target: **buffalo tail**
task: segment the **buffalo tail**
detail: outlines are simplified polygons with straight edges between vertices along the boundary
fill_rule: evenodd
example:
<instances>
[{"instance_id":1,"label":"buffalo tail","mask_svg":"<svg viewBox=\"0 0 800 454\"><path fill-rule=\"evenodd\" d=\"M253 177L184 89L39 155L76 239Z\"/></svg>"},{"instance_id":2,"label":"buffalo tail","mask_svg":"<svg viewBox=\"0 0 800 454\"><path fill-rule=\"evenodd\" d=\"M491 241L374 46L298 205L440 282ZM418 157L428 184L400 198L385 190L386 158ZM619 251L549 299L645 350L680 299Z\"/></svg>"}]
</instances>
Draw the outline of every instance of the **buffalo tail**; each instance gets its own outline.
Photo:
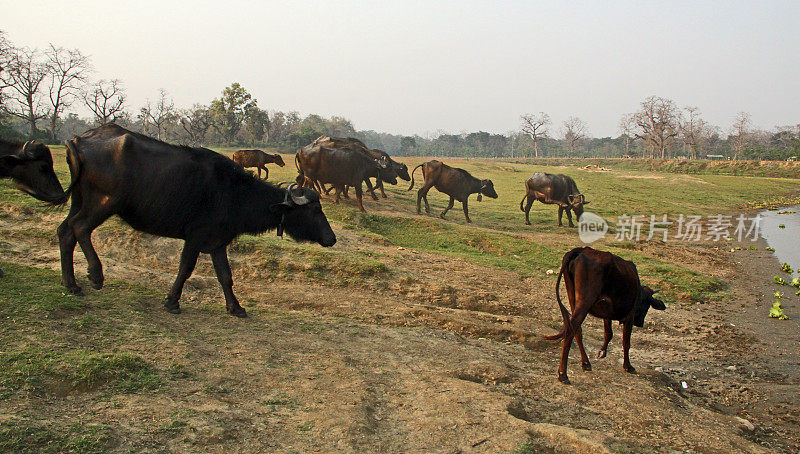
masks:
<instances>
[{"instance_id":1,"label":"buffalo tail","mask_svg":"<svg viewBox=\"0 0 800 454\"><path fill-rule=\"evenodd\" d=\"M420 164L413 169L411 175L411 182L410 186L407 191L409 191L413 189L415 183L414 176L415 171L419 168L425 164Z\"/></svg>"},{"instance_id":2,"label":"buffalo tail","mask_svg":"<svg viewBox=\"0 0 800 454\"><path fill-rule=\"evenodd\" d=\"M557 280L556 287L556 294L557 300L561 313L563 321L563 327L561 331L555 335L543 336L544 339L549 340L557 340L562 339L569 334L571 328L570 315L560 298L560 291L559 291L561 279L566 267L580 254L581 250L579 247L569 252L563 261Z\"/></svg>"}]
</instances>

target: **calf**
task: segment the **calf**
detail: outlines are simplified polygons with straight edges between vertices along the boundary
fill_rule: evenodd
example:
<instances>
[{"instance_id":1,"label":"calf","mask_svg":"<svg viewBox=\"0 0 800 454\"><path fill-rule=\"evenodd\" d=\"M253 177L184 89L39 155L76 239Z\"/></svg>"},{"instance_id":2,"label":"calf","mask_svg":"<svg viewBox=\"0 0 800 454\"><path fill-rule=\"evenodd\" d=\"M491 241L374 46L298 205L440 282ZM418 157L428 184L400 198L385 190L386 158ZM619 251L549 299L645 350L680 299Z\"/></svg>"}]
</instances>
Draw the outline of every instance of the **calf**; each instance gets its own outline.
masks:
<instances>
[{"instance_id":1,"label":"calf","mask_svg":"<svg viewBox=\"0 0 800 454\"><path fill-rule=\"evenodd\" d=\"M526 193L520 203L520 210L525 213L526 224L530 226L529 213L533 202L537 200L545 204L555 204L559 205L558 220L558 225L562 227L562 215L566 212L570 228L574 226L570 211L574 211L578 221L583 212L583 206L591 202L585 200L584 195L580 193L574 180L570 176L536 172L525 183Z\"/></svg>"},{"instance_id":2,"label":"calf","mask_svg":"<svg viewBox=\"0 0 800 454\"><path fill-rule=\"evenodd\" d=\"M281 167L286 165L279 154L269 154L257 149L249 149L247 150L239 150L233 153L232 157L233 161L245 168L257 168L258 178L261 178L261 170L264 170L265 174L264 179L268 179L269 171L265 164L274 163Z\"/></svg>"},{"instance_id":3,"label":"calf","mask_svg":"<svg viewBox=\"0 0 800 454\"><path fill-rule=\"evenodd\" d=\"M414 168L411 174L411 184L408 191L412 190L414 185L414 172L421 166L424 178L424 185L418 190L417 205L417 214L421 214L421 202L424 198L426 212L430 215L430 209L427 194L432 186L441 192L450 196L448 207L439 215L443 219L456 200L462 203L464 213L467 223L471 222L468 213L468 196L474 193L478 194L477 200L482 201L482 194L494 199L498 197L491 180L487 179L482 180L474 177L465 170L451 167L437 160L431 160Z\"/></svg>"},{"instance_id":4,"label":"calf","mask_svg":"<svg viewBox=\"0 0 800 454\"><path fill-rule=\"evenodd\" d=\"M280 236L284 230L297 241L314 241L325 247L334 245L337 239L322 210L318 194L313 190L277 187L251 176L230 160L208 149L171 145L109 124L89 131L65 143L74 185L70 212L58 229L61 257L62 284L75 295L83 292L74 279L73 249L79 243L87 261L89 279L94 288L102 289L104 277L101 263L91 243L91 232L114 214L135 229L154 235L185 240L177 277L166 298L165 307L170 313L180 313L179 301L185 281L191 276L200 252L210 254L215 271L224 294L228 313L242 318L247 315L232 291L233 281L226 248L234 238L244 233L257 234L276 228Z\"/></svg>"},{"instance_id":5,"label":"calf","mask_svg":"<svg viewBox=\"0 0 800 454\"><path fill-rule=\"evenodd\" d=\"M18 189L42 201L55 205L65 203L67 196L54 172L51 152L46 145L31 141L23 143L12 142L0 139L0 178L11 178L16 184ZM4 274L0 268L0 278Z\"/></svg>"},{"instance_id":6,"label":"calf","mask_svg":"<svg viewBox=\"0 0 800 454\"><path fill-rule=\"evenodd\" d=\"M650 307L659 310L667 309L663 302L652 297L657 291L641 285L635 264L608 252L600 251L587 247L573 249L564 255L556 286L556 294L563 321L563 328L558 334L544 337L549 340L563 339L561 359L558 376L559 382L570 383L567 374L567 362L573 335L577 340L584 371L591 370L591 366L583 344L581 325L588 313L604 320L605 331L604 343L597 355L598 359L605 357L608 345L613 336L611 321L616 320L623 325L623 368L626 372L635 373L635 369L629 362L630 337L633 325L642 327L647 313ZM572 312L571 317L560 298L559 287L563 275Z\"/></svg>"}]
</instances>

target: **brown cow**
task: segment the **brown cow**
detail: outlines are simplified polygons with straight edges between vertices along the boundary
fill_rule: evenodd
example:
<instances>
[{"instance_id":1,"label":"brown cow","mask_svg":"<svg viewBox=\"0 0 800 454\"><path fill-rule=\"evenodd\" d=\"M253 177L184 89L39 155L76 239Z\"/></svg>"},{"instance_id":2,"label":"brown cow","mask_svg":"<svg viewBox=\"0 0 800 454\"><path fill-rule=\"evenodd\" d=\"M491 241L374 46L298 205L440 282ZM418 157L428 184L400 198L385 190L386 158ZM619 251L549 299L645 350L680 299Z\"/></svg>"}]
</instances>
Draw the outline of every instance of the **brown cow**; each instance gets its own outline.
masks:
<instances>
[{"instance_id":1,"label":"brown cow","mask_svg":"<svg viewBox=\"0 0 800 454\"><path fill-rule=\"evenodd\" d=\"M596 357L601 358L606 356L607 347L613 336L611 321L617 319L623 326L623 368L626 372L635 373L635 369L629 362L630 337L633 325L642 327L647 313L650 307L659 310L667 309L663 302L652 297L657 292L641 284L635 264L608 252L596 250L590 247L574 248L564 255L556 286L556 294L563 320L563 328L558 334L544 337L549 340L563 339L561 359L558 378L560 382L569 383L567 375L567 362L573 335L577 340L584 371L591 370L591 366L583 344L581 325L588 313L603 319L605 331L604 343ZM560 280L563 275L572 312L572 317L561 301L559 293Z\"/></svg>"},{"instance_id":2,"label":"brown cow","mask_svg":"<svg viewBox=\"0 0 800 454\"><path fill-rule=\"evenodd\" d=\"M265 164L274 163L281 167L286 165L279 154L269 154L257 149L249 149L247 150L239 150L233 153L232 157L233 161L245 168L252 167L257 168L258 178L261 178L261 170L265 170L265 175L264 179L268 179L269 172Z\"/></svg>"},{"instance_id":3,"label":"brown cow","mask_svg":"<svg viewBox=\"0 0 800 454\"><path fill-rule=\"evenodd\" d=\"M411 184L408 191L414 188L414 172L421 166L424 178L424 185L418 190L417 205L417 214L421 214L421 202L424 198L427 213L430 214L430 208L426 195L432 186L441 192L450 196L448 207L439 216L444 219L445 214L453 207L455 199L462 203L467 223L471 222L468 213L468 196L474 193L478 194L477 200L481 202L482 194L494 199L498 197L491 180L487 179L482 180L474 177L465 170L458 168L451 167L437 160L431 160L414 168L411 174Z\"/></svg>"}]
</instances>

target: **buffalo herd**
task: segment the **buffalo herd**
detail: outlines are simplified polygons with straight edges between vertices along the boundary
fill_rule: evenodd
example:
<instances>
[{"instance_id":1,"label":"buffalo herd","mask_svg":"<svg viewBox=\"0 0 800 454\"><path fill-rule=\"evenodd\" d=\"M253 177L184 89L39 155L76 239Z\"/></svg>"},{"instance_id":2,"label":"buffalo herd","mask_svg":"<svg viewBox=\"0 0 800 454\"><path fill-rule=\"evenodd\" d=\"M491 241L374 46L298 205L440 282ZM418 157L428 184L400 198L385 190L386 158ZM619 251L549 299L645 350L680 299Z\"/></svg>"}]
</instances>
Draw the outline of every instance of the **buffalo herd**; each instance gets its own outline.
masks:
<instances>
[{"instance_id":1,"label":"buffalo herd","mask_svg":"<svg viewBox=\"0 0 800 454\"><path fill-rule=\"evenodd\" d=\"M432 186L450 198L447 208L439 215L443 218L458 200L462 205L466 222L470 222L467 199L473 194L497 199L498 195L491 180L474 177L468 172L434 159L419 165L409 174L407 166L392 159L386 152L370 148L357 139L322 136L297 151L294 160L298 173L296 181L285 187L264 181L270 176L266 164L285 165L281 156L257 150L238 150L229 158L205 148L172 145L112 124L106 124L65 142L66 158L72 178L65 191L54 173L51 151L46 145L31 141L23 143L0 140L0 178L11 178L20 190L50 205L61 205L72 199L69 213L57 229L61 262L61 283L76 296L84 294L74 275L73 254L79 244L87 262L88 278L92 288L101 289L104 281L103 267L91 241L91 232L115 214L137 231L184 240L178 274L164 302L167 311L180 314L179 302L185 281L191 276L200 253L209 254L224 295L228 314L242 318L247 315L234 294L227 247L238 235L262 233L273 229L296 240L332 247L337 239L322 209L320 194L334 190L336 203L353 188L359 208L363 211L363 184L376 201L375 188L385 197L384 183L397 184L398 178L410 182L409 192L414 186L414 174L420 167L424 180L417 194L417 213L421 215L421 202L430 214L427 195ZM563 340L558 379L568 384L566 365L572 340L576 338L584 371L592 368L582 342L581 324L588 314L604 319L605 342L597 357L603 357L612 336L611 321L619 321L623 328L624 370L634 372L629 360L631 326L642 326L649 307L664 310L664 303L652 297L656 292L640 283L635 264L612 254L587 247L573 249L564 255L556 286L556 298L564 321L561 332L546 339ZM519 205L530 225L529 212L534 201L558 205L558 224L565 211L571 227L573 211L579 220L588 202L571 177L537 172L525 182L525 194ZM562 304L558 287L563 276L571 312ZM246 166L258 169L257 175L244 170Z\"/></svg>"}]
</instances>

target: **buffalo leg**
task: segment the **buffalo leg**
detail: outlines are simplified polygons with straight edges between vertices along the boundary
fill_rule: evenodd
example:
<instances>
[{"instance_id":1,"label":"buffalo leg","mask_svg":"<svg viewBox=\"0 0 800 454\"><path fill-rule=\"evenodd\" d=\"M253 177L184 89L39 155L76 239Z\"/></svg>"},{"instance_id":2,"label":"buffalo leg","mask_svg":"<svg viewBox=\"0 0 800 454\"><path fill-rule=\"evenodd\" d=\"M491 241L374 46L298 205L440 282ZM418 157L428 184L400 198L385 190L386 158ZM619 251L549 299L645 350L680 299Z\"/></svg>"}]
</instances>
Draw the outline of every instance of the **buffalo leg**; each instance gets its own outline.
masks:
<instances>
[{"instance_id":1,"label":"buffalo leg","mask_svg":"<svg viewBox=\"0 0 800 454\"><path fill-rule=\"evenodd\" d=\"M572 219L571 210L570 208L565 208L564 210L566 213L568 221L570 227L575 227L575 226Z\"/></svg>"},{"instance_id":2,"label":"buffalo leg","mask_svg":"<svg viewBox=\"0 0 800 454\"><path fill-rule=\"evenodd\" d=\"M432 186L424 185L418 190L417 207L417 214L421 214L421 202L424 200L426 208L426 212L430 215L430 207L427 198L428 192Z\"/></svg>"},{"instance_id":3,"label":"buffalo leg","mask_svg":"<svg viewBox=\"0 0 800 454\"><path fill-rule=\"evenodd\" d=\"M629 322L623 324L623 338L622 342L623 346L623 353L624 357L623 362L623 368L626 372L631 373L636 373L635 369L630 363L629 357L630 339L631 334L632 330L632 324Z\"/></svg>"},{"instance_id":4,"label":"buffalo leg","mask_svg":"<svg viewBox=\"0 0 800 454\"><path fill-rule=\"evenodd\" d=\"M342 194L345 199L349 199L349 192L350 186L348 185L344 185L343 187Z\"/></svg>"},{"instance_id":5,"label":"buffalo leg","mask_svg":"<svg viewBox=\"0 0 800 454\"><path fill-rule=\"evenodd\" d=\"M77 214L68 220L69 227L71 227L75 237L82 250L87 261L87 265L88 277L93 287L98 290L102 288L104 280L102 265L91 241L91 235L94 229L103 223L110 215L110 213L104 212L87 212L87 206L83 206Z\"/></svg>"},{"instance_id":6,"label":"buffalo leg","mask_svg":"<svg viewBox=\"0 0 800 454\"><path fill-rule=\"evenodd\" d=\"M376 188L379 188L381 193L382 198L387 198L387 196L385 193L384 188L384 184L382 180L378 179L376 183Z\"/></svg>"},{"instance_id":7,"label":"buffalo leg","mask_svg":"<svg viewBox=\"0 0 800 454\"><path fill-rule=\"evenodd\" d=\"M265 173L265 177L264 178L265 180L268 179L269 171L265 166L263 166L258 170L263 169Z\"/></svg>"},{"instance_id":8,"label":"buffalo leg","mask_svg":"<svg viewBox=\"0 0 800 454\"><path fill-rule=\"evenodd\" d=\"M367 188L371 195L374 200L377 201L378 199L377 195L375 193L375 188L373 187L371 182L369 178L367 178L363 181L366 183Z\"/></svg>"},{"instance_id":9,"label":"buffalo leg","mask_svg":"<svg viewBox=\"0 0 800 454\"><path fill-rule=\"evenodd\" d=\"M245 309L241 307L232 290L233 283L232 274L227 255L227 246L216 249L211 253L212 261L218 280L223 290L226 301L226 308L228 313L237 317L243 318L247 316Z\"/></svg>"},{"instance_id":10,"label":"buffalo leg","mask_svg":"<svg viewBox=\"0 0 800 454\"><path fill-rule=\"evenodd\" d=\"M190 243L185 242L184 247L181 253L179 269L177 277L173 284L164 304L167 311L174 314L179 314L181 311L179 305L179 300L182 293L183 286L194 270L197 260L200 251Z\"/></svg>"},{"instance_id":11,"label":"buffalo leg","mask_svg":"<svg viewBox=\"0 0 800 454\"><path fill-rule=\"evenodd\" d=\"M582 328L579 324L575 331L575 335L581 356L581 363L583 371L591 371L592 369L590 361L586 353L585 348L583 343L582 332Z\"/></svg>"},{"instance_id":12,"label":"buffalo leg","mask_svg":"<svg viewBox=\"0 0 800 454\"><path fill-rule=\"evenodd\" d=\"M468 214L468 199L465 198L463 202L462 202L464 214L466 219L466 222L471 223L471 221Z\"/></svg>"},{"instance_id":13,"label":"buffalo leg","mask_svg":"<svg viewBox=\"0 0 800 454\"><path fill-rule=\"evenodd\" d=\"M73 231L69 224L70 219L80 210L81 204L81 199L79 191L75 191L72 196L72 203L69 214L57 229L59 240L62 276L61 283L64 286L72 293L78 295L82 295L83 291L77 284L74 274L74 251L77 241Z\"/></svg>"},{"instance_id":14,"label":"buffalo leg","mask_svg":"<svg viewBox=\"0 0 800 454\"><path fill-rule=\"evenodd\" d=\"M340 199L341 191L339 186L333 186L332 184L332 188L335 189L335 199L334 203L338 204L340 203Z\"/></svg>"},{"instance_id":15,"label":"buffalo leg","mask_svg":"<svg viewBox=\"0 0 800 454\"><path fill-rule=\"evenodd\" d=\"M4 273L2 269L0 267L0 277L1 279L4 275Z\"/></svg>"},{"instance_id":16,"label":"buffalo leg","mask_svg":"<svg viewBox=\"0 0 800 454\"><path fill-rule=\"evenodd\" d=\"M532 196L528 196L526 202L524 212L525 210L525 220L526 225L530 225L529 213L533 203L535 200Z\"/></svg>"},{"instance_id":17,"label":"buffalo leg","mask_svg":"<svg viewBox=\"0 0 800 454\"><path fill-rule=\"evenodd\" d=\"M358 184L354 186L356 198L357 198L358 205L361 211L364 212L366 211L363 206L363 194L362 185L360 181Z\"/></svg>"},{"instance_id":18,"label":"buffalo leg","mask_svg":"<svg viewBox=\"0 0 800 454\"><path fill-rule=\"evenodd\" d=\"M598 351L597 356L598 359L606 357L607 352L607 348L609 344L613 337L612 321L609 319L604 319L604 342L602 348Z\"/></svg>"},{"instance_id":19,"label":"buffalo leg","mask_svg":"<svg viewBox=\"0 0 800 454\"><path fill-rule=\"evenodd\" d=\"M563 207L559 206L558 210L558 225L563 227L562 220L564 209Z\"/></svg>"},{"instance_id":20,"label":"buffalo leg","mask_svg":"<svg viewBox=\"0 0 800 454\"><path fill-rule=\"evenodd\" d=\"M261 167L257 167L257 174L259 179L261 179Z\"/></svg>"},{"instance_id":21,"label":"buffalo leg","mask_svg":"<svg viewBox=\"0 0 800 454\"><path fill-rule=\"evenodd\" d=\"M454 205L454 204L455 199L451 195L448 206L445 209L440 215L441 218L444 219L446 214Z\"/></svg>"}]
</instances>

